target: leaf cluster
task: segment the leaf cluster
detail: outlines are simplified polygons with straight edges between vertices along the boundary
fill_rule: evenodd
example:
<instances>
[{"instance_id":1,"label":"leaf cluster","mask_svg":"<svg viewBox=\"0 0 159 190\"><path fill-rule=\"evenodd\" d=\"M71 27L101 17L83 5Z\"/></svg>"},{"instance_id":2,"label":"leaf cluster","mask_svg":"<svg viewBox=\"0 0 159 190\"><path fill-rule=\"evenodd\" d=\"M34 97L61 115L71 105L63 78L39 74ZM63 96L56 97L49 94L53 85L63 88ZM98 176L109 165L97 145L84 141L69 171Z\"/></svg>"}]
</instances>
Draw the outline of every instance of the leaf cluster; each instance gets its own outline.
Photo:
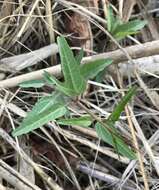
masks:
<instances>
[{"instance_id":1,"label":"leaf cluster","mask_svg":"<svg viewBox=\"0 0 159 190\"><path fill-rule=\"evenodd\" d=\"M67 108L72 99L80 95L85 91L88 79L92 79L95 77L108 66L113 62L109 59L105 59L91 62L82 65L81 62L83 55L83 50L80 51L79 55L75 57L72 51L64 37L58 37L57 41L61 60L61 64L62 72L64 77L64 81L62 82L53 76L46 72L44 74L44 79L38 80L28 81L20 84L21 87L33 87L37 88L46 85L53 86L57 89L53 93L47 96L43 97L37 102L33 108L27 115L22 122L19 127L15 129L12 133L13 136L17 136L28 133L46 124L50 121L54 121L61 125L79 125L83 127L89 127L95 120L95 128L100 139L111 145L115 148L117 152L131 159L135 159L136 158L135 154L131 148L126 144L119 134L117 130L114 126L125 106L130 100L134 94L137 88L131 88L128 92L122 99L107 120L104 120L100 122L97 121L88 113L79 117L70 117L70 113Z\"/></svg>"},{"instance_id":2,"label":"leaf cluster","mask_svg":"<svg viewBox=\"0 0 159 190\"><path fill-rule=\"evenodd\" d=\"M126 36L135 34L139 32L147 23L147 21L143 20L136 19L131 21L129 21L125 23L123 23L116 15L115 17L111 6L108 6L107 13L107 28L108 30L116 40L120 40L126 37Z\"/></svg>"}]
</instances>

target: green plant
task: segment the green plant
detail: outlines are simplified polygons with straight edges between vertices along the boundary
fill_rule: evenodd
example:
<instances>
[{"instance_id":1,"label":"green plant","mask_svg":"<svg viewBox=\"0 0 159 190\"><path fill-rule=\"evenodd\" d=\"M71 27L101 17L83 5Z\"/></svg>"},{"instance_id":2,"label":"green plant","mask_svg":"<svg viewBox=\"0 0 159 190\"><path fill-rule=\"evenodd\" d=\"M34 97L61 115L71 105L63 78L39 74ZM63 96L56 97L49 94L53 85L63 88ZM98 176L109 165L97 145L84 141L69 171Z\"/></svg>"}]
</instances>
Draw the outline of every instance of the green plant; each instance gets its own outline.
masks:
<instances>
[{"instance_id":1,"label":"green plant","mask_svg":"<svg viewBox=\"0 0 159 190\"><path fill-rule=\"evenodd\" d=\"M98 136L103 140L114 147L119 154L126 156L131 159L136 159L136 156L132 149L125 143L118 131L114 126L125 106L130 100L136 91L135 87L131 88L114 110L107 120L99 118L92 114L80 101L79 96L85 91L87 82L88 79L93 78L100 72L113 62L109 59L96 61L81 65L80 63L83 56L83 52L81 49L79 56L75 57L68 44L64 37L58 37L58 43L61 61L61 65L64 78L63 82L60 81L53 76L46 72L44 74L44 79L39 81L33 80L35 81L25 82L19 85L25 87L41 87L44 85L53 85L56 89L53 93L48 96L43 97L37 102L33 108L24 119L19 127L15 129L12 133L13 136L18 136L32 131L53 120L61 125L80 125L84 127L90 126L92 122L96 122L95 126ZM83 108L84 108L87 114L80 117L75 117L71 118L70 113L67 108L68 104L73 101Z\"/></svg>"},{"instance_id":2,"label":"green plant","mask_svg":"<svg viewBox=\"0 0 159 190\"><path fill-rule=\"evenodd\" d=\"M147 23L147 21L143 20L143 21L138 19L130 21L126 22L128 23L124 23L116 16L114 16L113 11L111 7L112 6L108 6L107 13L107 28L108 30L116 40L120 40L126 37L126 36L138 33Z\"/></svg>"}]
</instances>

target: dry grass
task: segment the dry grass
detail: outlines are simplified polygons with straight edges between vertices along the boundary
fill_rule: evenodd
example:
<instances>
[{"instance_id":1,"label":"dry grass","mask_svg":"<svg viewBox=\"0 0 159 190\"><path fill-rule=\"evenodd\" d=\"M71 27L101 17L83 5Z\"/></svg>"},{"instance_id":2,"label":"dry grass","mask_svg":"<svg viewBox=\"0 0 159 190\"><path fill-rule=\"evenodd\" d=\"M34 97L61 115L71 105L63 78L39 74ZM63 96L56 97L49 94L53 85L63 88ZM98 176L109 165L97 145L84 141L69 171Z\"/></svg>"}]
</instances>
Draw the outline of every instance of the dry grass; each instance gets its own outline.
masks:
<instances>
[{"instance_id":1,"label":"dry grass","mask_svg":"<svg viewBox=\"0 0 159 190\"><path fill-rule=\"evenodd\" d=\"M85 1L74 0L70 1L60 0L53 1L49 0L37 0L33 1L27 0L4 0L0 2L0 80L5 79L10 79L7 85L0 89L0 156L0 188L21 189L32 190L46 189L65 190L75 189L82 190L109 189L133 190L138 189L155 190L159 189L159 156L158 143L159 133L158 129L159 119L159 96L158 91L159 87L158 76L159 70L158 66L151 68L151 64L158 64L158 55L158 46L148 47L147 51L142 46L143 43L159 40L157 13L157 4L145 6L139 1L134 5L134 1L111 1L117 14L125 21L135 17L147 19L150 23L139 34L133 37L129 37L119 43L110 35L106 29L106 11L105 6L107 1L103 0ZM128 87L135 84L139 86L137 94L131 103L126 107L125 111L116 125L123 135L130 139L137 149L138 161L131 161L124 157L119 158L112 148L98 139L96 132L93 128L86 129L79 126L73 126L63 127L51 122L44 128L39 129L23 137L13 139L10 134L12 130L18 126L22 119L35 103L38 98L51 92L52 89L44 87L40 89L32 89L25 90L18 87L16 80L21 80L35 78L41 77L42 69L49 68L51 72L55 72L54 67L58 68L56 75L60 75L59 59L56 45L46 46L56 42L56 37L62 34L66 36L76 53L77 53L80 47L84 48L86 57L82 60L87 63L87 59L100 57L99 53L105 52L107 57L109 51L114 52L110 55L118 56L116 60L121 66L125 60L127 65L132 64L134 58L139 58L143 60L136 60L136 65L139 63L141 67L137 70L131 65L131 70L123 73L116 65L108 71L102 82L89 81L89 87L84 100L89 107L90 111L101 117L107 117L112 112L114 107L124 94ZM76 115L85 113L75 105L70 105L69 109ZM128 51L127 46L139 44L138 47L141 54L137 55L132 53L133 48ZM41 51L35 51L45 46L46 52L42 55L38 53ZM146 68L141 64L146 62L149 66ZM52 52L47 49L48 47L55 48ZM143 71L147 75L140 75ZM40 73L35 77L34 73ZM1 81L0 87L5 81ZM18 56L9 58L8 57L17 55ZM151 60L147 56L151 56Z\"/></svg>"}]
</instances>

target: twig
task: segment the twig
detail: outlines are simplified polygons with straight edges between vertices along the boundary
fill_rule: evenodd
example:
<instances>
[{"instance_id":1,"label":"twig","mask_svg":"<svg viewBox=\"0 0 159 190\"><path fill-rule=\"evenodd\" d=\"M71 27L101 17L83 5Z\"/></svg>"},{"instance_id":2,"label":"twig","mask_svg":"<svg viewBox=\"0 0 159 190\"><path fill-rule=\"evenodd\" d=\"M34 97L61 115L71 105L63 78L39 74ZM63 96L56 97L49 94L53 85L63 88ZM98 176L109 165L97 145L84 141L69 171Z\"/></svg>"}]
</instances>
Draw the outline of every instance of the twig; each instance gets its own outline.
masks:
<instances>
[{"instance_id":1,"label":"twig","mask_svg":"<svg viewBox=\"0 0 159 190\"><path fill-rule=\"evenodd\" d=\"M19 71L25 68L32 66L36 64L40 61L42 61L48 57L57 53L58 53L58 48L57 44L54 43L47 46L46 46L34 51L31 51L31 52L18 55L5 58L1 59L0 62L0 70L5 71L14 72Z\"/></svg>"},{"instance_id":2,"label":"twig","mask_svg":"<svg viewBox=\"0 0 159 190\"><path fill-rule=\"evenodd\" d=\"M7 181L17 189L20 190L42 190L39 187L33 184L26 178L19 173L7 164L2 160L0 158L0 174L1 178L5 179Z\"/></svg>"},{"instance_id":3,"label":"twig","mask_svg":"<svg viewBox=\"0 0 159 190\"><path fill-rule=\"evenodd\" d=\"M46 69L43 69L36 71L21 75L19 75L19 76L4 80L0 81L0 88L7 88L16 86L20 83L26 81L36 79L41 79L43 76L44 71L46 71L56 76L59 76L60 75L60 71L61 69L60 65L55 66L51 67L50 67Z\"/></svg>"},{"instance_id":4,"label":"twig","mask_svg":"<svg viewBox=\"0 0 159 190\"><path fill-rule=\"evenodd\" d=\"M15 149L19 155L23 157L34 169L39 176L43 179L50 188L52 190L64 190L49 176L35 163L33 161L19 146L17 146L16 142L1 128L0 129L0 136L6 141L14 148L12 149Z\"/></svg>"},{"instance_id":5,"label":"twig","mask_svg":"<svg viewBox=\"0 0 159 190\"><path fill-rule=\"evenodd\" d=\"M93 169L93 173L92 170L92 168L80 163L79 163L77 167L78 170L84 173L96 178L106 182L114 186L115 186L119 185L117 184L120 183L120 179L116 177L106 173L104 173L100 171ZM121 188L124 190L135 190L135 187L131 187L130 184L126 183L128 184L123 184L125 185Z\"/></svg>"},{"instance_id":6,"label":"twig","mask_svg":"<svg viewBox=\"0 0 159 190\"><path fill-rule=\"evenodd\" d=\"M125 51L130 55L132 59L138 59L136 58L146 57L159 54L159 40L154 41L145 43L144 43L140 45L135 45L124 48ZM113 61L113 63L118 63L129 60L128 59L127 56L119 49L114 51L103 53L100 54L87 57L85 57L82 61L82 63L88 63L88 62L97 60L102 59L111 58Z\"/></svg>"},{"instance_id":7,"label":"twig","mask_svg":"<svg viewBox=\"0 0 159 190\"><path fill-rule=\"evenodd\" d=\"M144 166L143 161L143 157L141 153L139 152L141 151L137 151L137 155L141 171L141 172L143 179L145 190L149 190L149 187L147 177ZM135 133L135 132L131 118L130 119L131 114L129 109L130 108L126 106L125 111L127 116L128 116L127 120L129 125L129 127L131 131L132 136L134 145L137 150L139 150L139 147Z\"/></svg>"},{"instance_id":8,"label":"twig","mask_svg":"<svg viewBox=\"0 0 159 190\"><path fill-rule=\"evenodd\" d=\"M35 184L35 173L33 167L29 164L22 158L20 156L18 157L19 161L19 173L26 177L28 180L34 184ZM26 136L21 136L19 139L19 143L21 147L29 157L32 157L32 152L28 146L27 143L28 142ZM7 110L8 114L10 113Z\"/></svg>"},{"instance_id":9,"label":"twig","mask_svg":"<svg viewBox=\"0 0 159 190\"><path fill-rule=\"evenodd\" d=\"M159 96L157 92L155 91L150 91L147 86L142 79L138 73L139 72L134 71L135 75L138 80L138 82L140 86L145 92L146 96L147 95L151 102L154 107L158 110L159 108Z\"/></svg>"},{"instance_id":10,"label":"twig","mask_svg":"<svg viewBox=\"0 0 159 190\"><path fill-rule=\"evenodd\" d=\"M157 141L159 134L159 130L158 130L147 140L146 140L144 135L132 110L130 106L129 108L130 113L131 111L132 117L132 121L137 132L139 136L141 141L143 142L144 146L141 150L141 153L142 151L144 156L147 153L152 161L152 163L154 166L158 175L159 175L158 167L159 168L157 161L158 162L155 158L152 151L151 147L154 145L155 141ZM124 184L127 179L131 176L133 171L134 171L137 166L137 162L138 161L134 160L130 162L123 174L122 179L122 184Z\"/></svg>"},{"instance_id":11,"label":"twig","mask_svg":"<svg viewBox=\"0 0 159 190\"><path fill-rule=\"evenodd\" d=\"M47 26L48 34L49 32L50 43L54 43L55 41L55 34L53 28L55 28L54 24L55 26L54 20L55 20L53 16L52 15L52 9L51 0L46 0L46 14L50 16L48 17L46 17L46 22L48 23ZM56 59L56 56L51 56L51 61L53 66L55 64L53 64Z\"/></svg>"},{"instance_id":12,"label":"twig","mask_svg":"<svg viewBox=\"0 0 159 190\"><path fill-rule=\"evenodd\" d=\"M77 189L80 190L81 190L81 188L75 175L71 167L71 166L66 157L59 146L54 139L53 137L52 139L52 137L45 128L41 127L42 132L44 133L51 142L56 148L60 154L65 163L66 166L71 176L73 181L74 181L75 184Z\"/></svg>"},{"instance_id":13,"label":"twig","mask_svg":"<svg viewBox=\"0 0 159 190\"><path fill-rule=\"evenodd\" d=\"M135 116L131 108L132 107L129 107L129 111L130 111L132 117L132 121L135 127L137 132L138 132L140 139L141 139L144 146L146 152L149 156L156 171L156 172L158 175L159 177L159 165L155 159L154 155L151 148L152 145L150 140L153 140L152 139L152 137L154 137L153 135L151 138L149 141L150 142L148 142L143 133L143 132L140 127L138 121L137 121Z\"/></svg>"},{"instance_id":14,"label":"twig","mask_svg":"<svg viewBox=\"0 0 159 190\"><path fill-rule=\"evenodd\" d=\"M89 140L87 140L87 139L77 135L71 132L60 128L55 126L55 125L53 126L56 131L57 131L62 135L66 137L71 140L76 141L88 147L89 147L94 150L98 150L98 152L99 152L110 157L111 157L123 163L128 164L130 160L127 158L120 156L120 160L119 160L118 155L113 152L107 148L99 146Z\"/></svg>"},{"instance_id":15,"label":"twig","mask_svg":"<svg viewBox=\"0 0 159 190\"><path fill-rule=\"evenodd\" d=\"M27 26L30 20L31 16L33 13L35 9L39 2L39 0L36 0L32 6L31 10L29 11L29 15L26 19L20 30L17 35L18 40L19 39L26 29Z\"/></svg>"},{"instance_id":16,"label":"twig","mask_svg":"<svg viewBox=\"0 0 159 190\"><path fill-rule=\"evenodd\" d=\"M12 87L16 86L20 83L29 80L38 79L42 78L44 70L45 70L56 76L60 76L61 74L61 66L59 65L51 67L50 67L46 69L43 69L25 74L21 75L8 79L0 81L0 87L6 88L8 87ZM129 54L133 59L159 54L159 40L151 42L150 42L140 45L136 45L124 48ZM82 63L83 64L87 63L91 61L95 61L95 60L111 58L113 61L113 63L117 64L128 60L127 56L120 50L114 50L116 51L108 52L104 53L87 57L83 58ZM158 70L155 62L154 61L155 68L155 70L153 66L153 69L149 69L152 68L152 61L149 62L150 64L148 68L148 65L146 70L147 70L151 72L151 70L154 71L156 72ZM145 68L145 65L140 64L138 69L141 70ZM130 68L130 71L133 66L131 64ZM112 67L111 71L115 70ZM150 59L153 60L153 57ZM128 61L126 64L129 63ZM125 69L128 70L129 70L129 69Z\"/></svg>"},{"instance_id":17,"label":"twig","mask_svg":"<svg viewBox=\"0 0 159 190\"><path fill-rule=\"evenodd\" d=\"M126 62L122 62L118 64L118 66L119 70L122 75L123 76L127 77L129 75L133 77L134 77L134 70L137 69L139 74L143 76L147 75L151 75L157 78L158 78L157 74L159 74L159 55L152 55L154 56L142 57L137 59L133 59L133 63L129 62L131 61ZM110 71L113 73L115 73L113 67L110 67Z\"/></svg>"},{"instance_id":18,"label":"twig","mask_svg":"<svg viewBox=\"0 0 159 190\"><path fill-rule=\"evenodd\" d=\"M135 132L133 124L131 117L132 116L128 106L126 106L125 109L126 114L127 118L128 125L130 129L131 133L134 146L137 151L136 152L139 163L140 168L143 179L144 185L145 190L149 190L149 187L147 177L144 166L143 161L143 156L140 152L139 150L139 146ZM120 88L122 88L122 86L123 82L121 77L118 71L117 70L117 75ZM124 95L124 91L122 94Z\"/></svg>"}]
</instances>

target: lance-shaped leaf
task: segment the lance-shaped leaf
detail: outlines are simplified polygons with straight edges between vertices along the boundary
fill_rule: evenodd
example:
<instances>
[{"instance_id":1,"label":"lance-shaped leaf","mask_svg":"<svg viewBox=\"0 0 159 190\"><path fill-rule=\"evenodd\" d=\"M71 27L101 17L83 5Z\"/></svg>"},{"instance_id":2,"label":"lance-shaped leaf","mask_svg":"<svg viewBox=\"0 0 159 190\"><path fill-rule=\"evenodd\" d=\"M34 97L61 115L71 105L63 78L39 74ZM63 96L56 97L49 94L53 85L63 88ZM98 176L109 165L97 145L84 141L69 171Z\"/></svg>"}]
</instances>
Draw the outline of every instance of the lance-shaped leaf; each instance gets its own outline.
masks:
<instances>
[{"instance_id":1,"label":"lance-shaped leaf","mask_svg":"<svg viewBox=\"0 0 159 190\"><path fill-rule=\"evenodd\" d=\"M56 122L61 125L78 125L83 127L87 127L91 125L92 121L92 118L89 116L82 116L78 118L74 118L62 119L57 120Z\"/></svg>"},{"instance_id":2,"label":"lance-shaped leaf","mask_svg":"<svg viewBox=\"0 0 159 190\"><path fill-rule=\"evenodd\" d=\"M56 81L58 81L55 77L48 72L46 71L44 71L43 76L44 76L44 80L50 85L55 85L56 83Z\"/></svg>"},{"instance_id":3,"label":"lance-shaped leaf","mask_svg":"<svg viewBox=\"0 0 159 190\"><path fill-rule=\"evenodd\" d=\"M61 82L54 77L54 76L49 73L45 71L44 74L45 79L48 83L49 84L56 85L56 89L68 96L75 96L80 95L76 92L71 88L69 88L69 86L65 83L67 82Z\"/></svg>"},{"instance_id":4,"label":"lance-shaped leaf","mask_svg":"<svg viewBox=\"0 0 159 190\"><path fill-rule=\"evenodd\" d=\"M101 59L103 60L98 60L91 62L81 65L81 73L85 79L91 79L95 77L98 73L102 71L113 62L112 61L111 59Z\"/></svg>"},{"instance_id":5,"label":"lance-shaped leaf","mask_svg":"<svg viewBox=\"0 0 159 190\"><path fill-rule=\"evenodd\" d=\"M127 35L131 35L136 33L144 27L147 23L147 21L137 20L132 20L134 21L129 21L129 22L118 25L113 32L113 36L117 39L119 39L119 40L127 36Z\"/></svg>"},{"instance_id":6,"label":"lance-shaped leaf","mask_svg":"<svg viewBox=\"0 0 159 190\"><path fill-rule=\"evenodd\" d=\"M122 136L120 139L120 136L118 132L115 128L114 126L116 121L118 121L120 116L126 105L130 100L133 95L134 95L136 91L136 87L131 87L133 88L130 88L126 95L125 95L115 108L111 115L109 116L107 120L104 121L107 127L100 125L102 124L97 123L96 126L96 130L100 138L104 141L113 146L116 150L116 151L125 156L131 159L135 159L135 153L129 147L122 139Z\"/></svg>"},{"instance_id":7,"label":"lance-shaped leaf","mask_svg":"<svg viewBox=\"0 0 159 190\"><path fill-rule=\"evenodd\" d=\"M34 114L31 116L30 114L29 117L24 118L23 122L21 123L20 127L16 128L12 133L13 136L17 136L28 133L42 126L50 121L54 120L64 115L67 111L67 110L64 106L59 104L55 104L55 105L46 109L42 112L36 115Z\"/></svg>"},{"instance_id":8,"label":"lance-shaped leaf","mask_svg":"<svg viewBox=\"0 0 159 190\"><path fill-rule=\"evenodd\" d=\"M37 80L32 80L23 82L19 84L20 87L25 88L31 88L29 87L40 88L42 87L47 83L43 80L39 80L41 79Z\"/></svg>"},{"instance_id":9,"label":"lance-shaped leaf","mask_svg":"<svg viewBox=\"0 0 159 190\"><path fill-rule=\"evenodd\" d=\"M131 88L130 88L128 92L126 94L121 100L118 104L114 109L114 110L108 118L108 121L111 121L114 125L116 121L118 121L120 116L126 105L130 100L132 97L136 92L137 87L135 86Z\"/></svg>"},{"instance_id":10,"label":"lance-shaped leaf","mask_svg":"<svg viewBox=\"0 0 159 190\"><path fill-rule=\"evenodd\" d=\"M96 131L98 135L102 140L115 148L117 152L124 156L125 156L130 159L136 159L136 156L132 149L122 140L115 129L110 122L107 122L107 124L108 128L103 127L100 123L97 123L95 127L96 129Z\"/></svg>"},{"instance_id":11,"label":"lance-shaped leaf","mask_svg":"<svg viewBox=\"0 0 159 190\"><path fill-rule=\"evenodd\" d=\"M32 115L36 115L46 110L47 109L48 109L58 103L64 106L66 104L65 101L65 100L61 93L57 92L53 92L53 93L47 96L45 96L39 99L33 107L31 111L28 113L27 117L29 120L29 114L32 118Z\"/></svg>"},{"instance_id":12,"label":"lance-shaped leaf","mask_svg":"<svg viewBox=\"0 0 159 190\"><path fill-rule=\"evenodd\" d=\"M74 94L79 95L84 92L84 91L86 87L86 82L82 75L81 76L80 70L80 66L77 62L73 54L73 53L64 37L58 37L57 39L59 50L61 62L62 70L64 76L65 84L65 88L67 88L75 92L74 93Z\"/></svg>"},{"instance_id":13,"label":"lance-shaped leaf","mask_svg":"<svg viewBox=\"0 0 159 190\"><path fill-rule=\"evenodd\" d=\"M83 48L81 48L79 53L75 58L78 64L80 65L82 59L84 55L84 51Z\"/></svg>"},{"instance_id":14,"label":"lance-shaped leaf","mask_svg":"<svg viewBox=\"0 0 159 190\"><path fill-rule=\"evenodd\" d=\"M115 21L115 19L112 8L111 6L108 6L107 11L107 16L106 14L107 22L107 27L109 32L111 32Z\"/></svg>"}]
</instances>

